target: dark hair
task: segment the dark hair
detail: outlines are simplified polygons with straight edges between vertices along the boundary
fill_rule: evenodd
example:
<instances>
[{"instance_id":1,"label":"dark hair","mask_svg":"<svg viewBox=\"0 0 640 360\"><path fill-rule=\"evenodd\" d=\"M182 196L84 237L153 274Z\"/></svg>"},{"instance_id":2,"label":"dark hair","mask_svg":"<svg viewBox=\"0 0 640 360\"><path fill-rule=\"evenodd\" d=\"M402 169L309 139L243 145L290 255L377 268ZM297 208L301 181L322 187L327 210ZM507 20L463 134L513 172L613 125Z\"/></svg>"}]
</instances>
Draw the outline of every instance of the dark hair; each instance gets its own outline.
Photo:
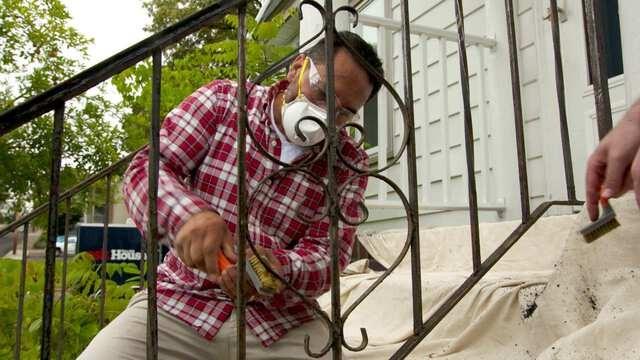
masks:
<instances>
[{"instance_id":1,"label":"dark hair","mask_svg":"<svg viewBox=\"0 0 640 360\"><path fill-rule=\"evenodd\" d=\"M342 48L350 52L349 47L353 48L366 62L369 65L375 69L379 74L383 76L384 72L381 61L372 45L368 43L361 37L353 32L345 31L339 31L334 38L334 51ZM323 38L305 53L316 62L323 64L325 63L325 38ZM369 81L373 87L372 91L368 99L373 98L378 92L381 87L382 83L370 70L362 66L367 73ZM359 57L354 56L354 59L360 63Z\"/></svg>"}]
</instances>

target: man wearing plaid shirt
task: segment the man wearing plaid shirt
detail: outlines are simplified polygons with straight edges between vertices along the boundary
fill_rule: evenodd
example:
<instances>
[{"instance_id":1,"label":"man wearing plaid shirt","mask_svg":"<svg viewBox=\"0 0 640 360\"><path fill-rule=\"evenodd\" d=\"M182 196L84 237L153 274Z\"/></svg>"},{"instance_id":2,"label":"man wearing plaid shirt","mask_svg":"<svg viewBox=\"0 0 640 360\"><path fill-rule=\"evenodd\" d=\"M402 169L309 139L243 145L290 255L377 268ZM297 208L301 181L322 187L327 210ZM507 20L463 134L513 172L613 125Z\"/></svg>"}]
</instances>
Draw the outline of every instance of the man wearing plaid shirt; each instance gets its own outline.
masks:
<instances>
[{"instance_id":1,"label":"man wearing plaid shirt","mask_svg":"<svg viewBox=\"0 0 640 360\"><path fill-rule=\"evenodd\" d=\"M237 349L234 306L236 269L235 265L220 273L217 267L218 252L222 251L235 264L234 241L237 225L236 143L238 123L237 84L226 80L216 80L204 86L187 98L165 118L160 134L160 159L158 217L160 235L172 248L158 269L158 307L159 357L177 359L225 359L233 357ZM282 168L259 151L254 141L284 163L297 163L317 150L300 147L290 140L283 125L283 107L302 97L316 106L326 108L324 88L326 77L323 40L293 61L285 79L270 87L248 84L248 123L255 140L247 138L246 166L248 191L255 196L249 206L249 239L272 267L297 290L312 300L330 289L330 263L329 218L317 216L326 212L326 195L321 184L327 173L326 156L308 166L307 171L320 177L320 181L300 171L286 171L258 186L258 182ZM309 306L288 289L269 297L253 296L256 291L247 284L247 295L251 296L246 308L247 338L247 357L259 359L305 358L304 337L309 333L312 351L318 351L328 342L328 331ZM353 58L345 46L345 41L359 52L372 67L382 73L381 63L373 48L357 35L341 31L344 41L336 37L334 62L335 72L336 120L339 125L356 120L358 110L379 91L381 83ZM88 359L144 358L146 345L146 295L143 291L133 298L128 308L97 335L80 357ZM145 149L134 158L125 175L123 189L124 197L130 216L140 230L147 229L148 153ZM359 205L363 200L367 177L352 177L356 173L339 160L335 168L340 194L340 211L350 223L361 217ZM358 168L367 168L367 155L343 129L339 133L339 151L343 160ZM338 230L341 270L349 263L356 228L341 221Z\"/></svg>"}]
</instances>

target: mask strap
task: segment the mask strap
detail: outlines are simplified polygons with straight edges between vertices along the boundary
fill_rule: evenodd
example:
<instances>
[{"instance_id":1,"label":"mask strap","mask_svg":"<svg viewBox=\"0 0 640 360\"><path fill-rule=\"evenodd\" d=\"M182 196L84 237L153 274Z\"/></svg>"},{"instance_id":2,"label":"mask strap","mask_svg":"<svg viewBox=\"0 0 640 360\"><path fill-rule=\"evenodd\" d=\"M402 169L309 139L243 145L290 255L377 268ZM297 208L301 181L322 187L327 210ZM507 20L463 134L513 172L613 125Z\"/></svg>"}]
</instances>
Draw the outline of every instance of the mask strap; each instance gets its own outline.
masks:
<instances>
[{"instance_id":1,"label":"mask strap","mask_svg":"<svg viewBox=\"0 0 640 360\"><path fill-rule=\"evenodd\" d=\"M297 97L301 97L300 96L302 92L302 84L304 73L307 67L308 61L309 63L309 59L310 58L306 57L303 64L298 80L298 90Z\"/></svg>"}]
</instances>

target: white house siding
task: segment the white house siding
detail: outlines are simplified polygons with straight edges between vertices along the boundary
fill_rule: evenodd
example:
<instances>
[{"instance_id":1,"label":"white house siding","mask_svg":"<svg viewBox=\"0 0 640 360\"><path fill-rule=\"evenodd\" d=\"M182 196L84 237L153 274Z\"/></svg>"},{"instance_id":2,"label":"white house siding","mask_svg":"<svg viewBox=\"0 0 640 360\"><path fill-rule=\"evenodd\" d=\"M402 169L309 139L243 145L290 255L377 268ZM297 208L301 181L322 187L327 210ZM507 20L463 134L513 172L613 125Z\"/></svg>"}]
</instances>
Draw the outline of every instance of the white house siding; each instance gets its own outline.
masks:
<instances>
[{"instance_id":1,"label":"white house siding","mask_svg":"<svg viewBox=\"0 0 640 360\"><path fill-rule=\"evenodd\" d=\"M422 227L468 223L468 210L434 210L439 207L462 206L468 203L462 109L457 44L451 41L446 43L446 61L441 60L442 42L437 38L412 34L411 39L412 73L416 134L417 165L420 203L429 207L421 212ZM474 122L475 159L478 200L481 206L502 207L504 211L486 210L480 212L480 220L487 221L516 219L521 216L510 70L504 4L503 0L464 0L466 34L494 39L497 45L491 49L469 46L468 51L472 114ZM530 201L532 210L544 201L566 198L566 190L555 83L555 73L550 22L544 19L548 6L548 0L514 0L519 57ZM584 175L586 159L597 143L597 130L592 88L589 84L581 4L578 0L558 0L559 5L567 16L560 24L567 109L575 183L578 198L584 198ZM609 80L614 123L619 119L631 100L639 96L640 69L636 60L640 52L640 33L634 17L640 10L639 2L632 0L619 0L621 29L626 73ZM367 191L367 200L378 205L385 200L390 207L371 206L369 222L362 228L373 229L405 226L405 212L397 208L398 198L390 188L373 179ZM409 0L411 24L456 31L453 0ZM380 165L388 158L380 155L386 141L390 154L397 154L404 133L399 109L390 96L382 90L379 100L379 122L390 121L388 136L384 136L383 125L379 124L378 149L369 150ZM396 29L379 35L364 31L366 37L377 44L389 80L403 97L403 61L400 34ZM398 21L401 13L399 0L376 0L384 3L371 6L364 13ZM404 159L384 174L400 185L406 195L408 166ZM553 208L549 214L567 213L578 209Z\"/></svg>"},{"instance_id":2,"label":"white house siding","mask_svg":"<svg viewBox=\"0 0 640 360\"><path fill-rule=\"evenodd\" d=\"M412 49L414 106L416 128L419 195L421 204L432 206L462 206L468 203L462 105L457 43L423 35L415 35L411 36ZM495 181L494 162L490 149L494 147L492 129L496 124L492 116L492 102L489 97L487 63L491 57L490 50L475 46L468 47L469 79L472 112L474 123L475 162L478 200L482 205L496 205L501 201L494 185ZM410 1L411 24L456 31L453 1L449 0ZM464 3L466 33L485 36L487 32L487 9L483 0L471 0ZM385 59L390 63L387 69L388 77L397 91L403 96L403 61L400 32L391 32L392 54ZM468 221L467 211L426 211L421 220L429 225L457 224ZM368 227L387 227L390 223L389 218L397 218L393 223L397 227L403 223L404 211L372 207ZM398 152L404 136L402 118L397 104L389 100L392 105L391 146L394 154ZM387 175L401 186L407 194L407 164L404 160L390 168ZM397 20L401 19L399 1L390 1L387 17ZM379 185L373 180L367 191L368 199L381 199ZM485 211L481 213L482 220L494 220L498 219L496 211ZM392 201L398 199L388 187L387 200ZM485 73L480 71L482 60ZM444 50L446 61L441 60Z\"/></svg>"}]
</instances>

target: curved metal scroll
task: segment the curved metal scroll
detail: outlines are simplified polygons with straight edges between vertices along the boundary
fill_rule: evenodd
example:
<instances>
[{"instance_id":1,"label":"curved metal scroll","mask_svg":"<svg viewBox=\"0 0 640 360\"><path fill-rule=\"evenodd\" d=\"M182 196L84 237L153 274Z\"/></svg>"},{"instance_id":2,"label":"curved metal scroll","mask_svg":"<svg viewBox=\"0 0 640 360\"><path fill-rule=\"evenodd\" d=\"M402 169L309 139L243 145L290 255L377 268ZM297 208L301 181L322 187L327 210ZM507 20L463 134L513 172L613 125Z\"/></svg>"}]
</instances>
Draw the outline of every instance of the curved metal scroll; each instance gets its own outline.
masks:
<instances>
[{"instance_id":1,"label":"curved metal scroll","mask_svg":"<svg viewBox=\"0 0 640 360\"><path fill-rule=\"evenodd\" d=\"M395 260L387 270L354 301L343 313L342 318L343 327L352 312L396 269L403 260L410 249L411 241L412 227L415 225L408 221L407 228L407 236L403 247ZM410 208L409 202L398 185L385 176L378 174L360 174L354 176L346 182L349 183L359 177L366 176L370 176L386 183L395 191L400 199L407 214L408 215ZM361 328L363 339L362 343L357 347L352 347L346 343L346 341L343 336L343 345L351 351L357 352L362 350L365 348L368 341L368 337L366 334L366 329Z\"/></svg>"},{"instance_id":2,"label":"curved metal scroll","mask_svg":"<svg viewBox=\"0 0 640 360\"><path fill-rule=\"evenodd\" d=\"M260 180L251 194L248 203L254 203L258 195L265 193L261 189L272 181L288 173L295 172L301 174L320 187L325 199L324 210L319 210L315 216L309 217L299 212L296 217L306 223L317 222L329 217L329 206L337 206L349 184L361 177L373 177L388 184L398 195L408 215L411 210L409 203L399 186L381 173L398 163L408 145L410 128L407 106L393 86L352 47L351 47L334 28L334 35L343 40L344 46L360 65L381 82L399 106L403 118L404 132L398 151L385 167L374 169L368 168L360 168L348 161L340 151L336 151L338 160L355 174L337 189L336 198L330 198L328 187L320 176L308 170L309 166L324 158L328 151L328 142L324 141L317 145L311 146L314 150L311 154L294 164L285 163L267 150L256 138L246 119L244 119L247 132L258 152L281 168ZM286 289L297 297L327 324L332 333L337 332L341 334L342 345L349 350L356 352L365 349L368 343L367 329L361 328L362 342L357 346L348 345L344 337L344 323L359 304L390 275L405 257L410 247L413 224L409 221L407 236L404 247L395 261L341 316L340 329L332 322L327 313L320 309L317 303L311 300L295 288L278 273L272 269L267 259L262 256L251 241L247 242L252 252L269 273L283 283ZM252 81L249 91L269 77L278 73L296 57L302 49L320 37L325 31L321 30L281 60L269 68ZM353 27L358 25L358 12L352 6L341 6L331 14L327 14L324 8L314 1L303 0L299 7L301 20L302 18L302 6L310 5L320 13L325 29L327 15L334 16L341 12L348 12L352 17ZM342 210L338 211L339 220L350 226L358 226L368 219L368 210L362 201L357 204L364 216L355 220L349 218ZM306 354L314 358L324 356L334 345L334 337L330 336L326 344L318 353L310 350L310 338L307 334L304 341ZM351 122L338 127L340 132L346 132L350 129L355 129L362 135L357 144L359 148L367 140L363 125ZM303 135L299 128L301 121L313 121L321 127L326 139L328 132L326 124L316 117L305 117L297 121L296 130L299 136Z\"/></svg>"}]
</instances>

